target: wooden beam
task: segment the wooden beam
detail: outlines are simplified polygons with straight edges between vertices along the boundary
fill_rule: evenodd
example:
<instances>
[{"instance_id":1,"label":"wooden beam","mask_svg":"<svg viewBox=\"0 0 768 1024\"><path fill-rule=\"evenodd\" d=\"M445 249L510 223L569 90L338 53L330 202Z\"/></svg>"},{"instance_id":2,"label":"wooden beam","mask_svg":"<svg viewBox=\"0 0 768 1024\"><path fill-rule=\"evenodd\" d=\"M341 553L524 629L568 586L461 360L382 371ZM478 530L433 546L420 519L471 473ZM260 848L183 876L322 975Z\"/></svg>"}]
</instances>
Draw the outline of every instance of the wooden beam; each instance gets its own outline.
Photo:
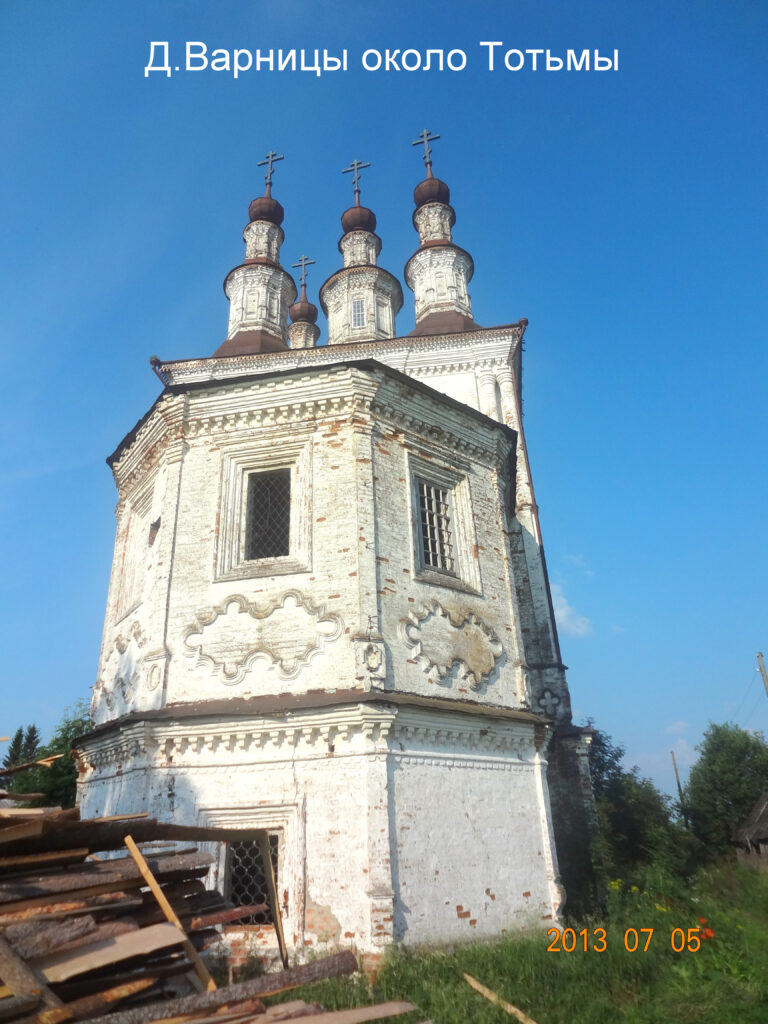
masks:
<instances>
[{"instance_id":1,"label":"wooden beam","mask_svg":"<svg viewBox=\"0 0 768 1024\"><path fill-rule=\"evenodd\" d=\"M67 864L85 860L89 853L87 846L68 850L10 856L0 856L0 872L7 873L13 871L14 873L36 868Z\"/></svg>"},{"instance_id":2,"label":"wooden beam","mask_svg":"<svg viewBox=\"0 0 768 1024\"><path fill-rule=\"evenodd\" d=\"M0 827L0 844L5 844L17 841L40 837L43 835L43 824L42 820L31 820L26 822Z\"/></svg>"},{"instance_id":3,"label":"wooden beam","mask_svg":"<svg viewBox=\"0 0 768 1024\"><path fill-rule=\"evenodd\" d=\"M287 949L282 924L281 914L271 854L271 849L268 832L262 831L257 835L256 842L260 852L267 892L268 901L271 907L274 927L283 966L286 970L289 965Z\"/></svg>"},{"instance_id":4,"label":"wooden beam","mask_svg":"<svg viewBox=\"0 0 768 1024\"><path fill-rule=\"evenodd\" d=\"M39 973L26 964L24 960L18 956L5 938L0 934L0 976L11 994L18 997L31 996L39 996L48 1008L62 1005L61 999L53 993Z\"/></svg>"},{"instance_id":5,"label":"wooden beam","mask_svg":"<svg viewBox=\"0 0 768 1024\"><path fill-rule=\"evenodd\" d=\"M417 1009L414 1005L408 1002L393 1001L375 1006L360 1007L344 1010L321 1013L314 1013L291 1018L294 1024L364 1024L371 1021L377 1021L390 1017L399 1016Z\"/></svg>"},{"instance_id":6,"label":"wooden beam","mask_svg":"<svg viewBox=\"0 0 768 1024\"><path fill-rule=\"evenodd\" d=\"M0 1000L0 1021L16 1018L28 1013L36 1009L40 1002L40 996L36 994L32 994L25 996L10 996Z\"/></svg>"},{"instance_id":7,"label":"wooden beam","mask_svg":"<svg viewBox=\"0 0 768 1024\"><path fill-rule=\"evenodd\" d=\"M65 755L60 754L49 756L41 759L17 765L7 768L0 768L0 777L4 777L16 774L20 772L36 766L50 767L54 761L61 759Z\"/></svg>"},{"instance_id":8,"label":"wooden beam","mask_svg":"<svg viewBox=\"0 0 768 1024\"><path fill-rule=\"evenodd\" d=\"M109 1024L146 1024L173 1016L179 1016L195 1012L201 1015L205 1011L226 1007L235 1001L275 994L331 977L354 973L357 969L357 959L351 951L345 951L276 974L268 975L207 993L199 994L123 1011L118 1011L110 1015Z\"/></svg>"},{"instance_id":9,"label":"wooden beam","mask_svg":"<svg viewBox=\"0 0 768 1024\"><path fill-rule=\"evenodd\" d=\"M64 981L76 975L121 961L178 945L182 944L182 937L175 925L164 923L133 931L65 954L54 953L39 960L37 965L47 981L54 983Z\"/></svg>"},{"instance_id":10,"label":"wooden beam","mask_svg":"<svg viewBox=\"0 0 768 1024\"><path fill-rule=\"evenodd\" d=\"M150 976L110 988L68 1003L59 1008L44 1011L31 1019L36 1024L59 1024L64 1021L71 1020L77 1020L94 1014L99 1015L107 1013L114 1003L137 994L155 985L158 979Z\"/></svg>"},{"instance_id":11,"label":"wooden beam","mask_svg":"<svg viewBox=\"0 0 768 1024\"><path fill-rule=\"evenodd\" d=\"M28 907L112 891L142 887L144 883L141 873L133 860L125 860L114 866L108 861L93 863L87 862L71 870L53 874L42 874L38 876L25 876L23 880L0 879L0 915ZM151 862L151 868L155 874L164 876L164 881L199 877L205 875L213 858L209 853L200 853L159 858Z\"/></svg>"},{"instance_id":12,"label":"wooden beam","mask_svg":"<svg viewBox=\"0 0 768 1024\"><path fill-rule=\"evenodd\" d=\"M189 931L194 931L199 929L228 923L269 910L268 904L257 904L223 909L210 913L192 917L188 924Z\"/></svg>"},{"instance_id":13,"label":"wooden beam","mask_svg":"<svg viewBox=\"0 0 768 1024\"><path fill-rule=\"evenodd\" d=\"M491 990L487 988L467 973L463 973L464 980L476 991L492 1003L499 1006L509 1015L514 1017L523 1024L537 1024L531 1018L518 1008L504 1000Z\"/></svg>"},{"instance_id":14,"label":"wooden beam","mask_svg":"<svg viewBox=\"0 0 768 1024\"><path fill-rule=\"evenodd\" d=\"M156 899L166 917L178 930L183 941L183 947L193 966L195 972L205 987L206 991L211 992L216 990L216 985L198 954L195 948L189 940L176 914L149 867L146 861L130 835L125 837L125 844L139 869L143 877Z\"/></svg>"},{"instance_id":15,"label":"wooden beam","mask_svg":"<svg viewBox=\"0 0 768 1024\"><path fill-rule=\"evenodd\" d=\"M5 936L18 956L26 960L47 955L58 947L95 931L96 925L94 918L90 915L79 916L43 922L35 921L26 921L8 926L5 930Z\"/></svg>"}]
</instances>

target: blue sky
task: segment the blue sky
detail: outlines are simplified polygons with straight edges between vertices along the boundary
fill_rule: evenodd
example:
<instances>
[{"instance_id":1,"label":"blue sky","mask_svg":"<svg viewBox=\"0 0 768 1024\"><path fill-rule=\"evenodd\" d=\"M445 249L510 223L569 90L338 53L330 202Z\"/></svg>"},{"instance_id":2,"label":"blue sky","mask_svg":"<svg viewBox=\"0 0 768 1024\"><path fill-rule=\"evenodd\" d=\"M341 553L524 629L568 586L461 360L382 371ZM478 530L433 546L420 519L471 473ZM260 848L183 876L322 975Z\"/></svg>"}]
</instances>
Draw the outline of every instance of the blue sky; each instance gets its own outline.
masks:
<instances>
[{"instance_id":1,"label":"blue sky","mask_svg":"<svg viewBox=\"0 0 768 1024\"><path fill-rule=\"evenodd\" d=\"M762 0L527 2L368 2L364 0L119 3L4 0L0 7L0 160L3 242L0 251L0 442L4 733L33 720L47 736L65 707L88 693L96 673L114 530L115 490L104 460L159 392L147 359L210 355L226 335L227 307L220 282L241 257L248 202L263 189L258 161L270 147L286 155L275 172L274 192L286 209L283 264L311 255L310 296L338 265L339 216L351 201L350 178L339 173L354 156L364 160L363 201L376 211L383 248L380 263L398 276L415 246L411 193L423 170L412 140L425 125L442 136L434 147L435 172L450 184L457 217L454 238L474 255L473 309L484 327L529 318L524 380L526 429L574 706L627 748L629 759L671 792L670 747L687 766L709 720L768 730L768 707L756 670L755 651L768 648L766 545L766 144L768 8ZM182 64L186 39L217 48L349 48L347 73L184 73L143 77L151 40L169 40L173 64ZM621 51L619 72L489 72L481 40L501 40L505 47ZM363 72L363 49L465 48L469 65L461 72ZM409 292L397 333L413 326Z\"/></svg>"}]
</instances>

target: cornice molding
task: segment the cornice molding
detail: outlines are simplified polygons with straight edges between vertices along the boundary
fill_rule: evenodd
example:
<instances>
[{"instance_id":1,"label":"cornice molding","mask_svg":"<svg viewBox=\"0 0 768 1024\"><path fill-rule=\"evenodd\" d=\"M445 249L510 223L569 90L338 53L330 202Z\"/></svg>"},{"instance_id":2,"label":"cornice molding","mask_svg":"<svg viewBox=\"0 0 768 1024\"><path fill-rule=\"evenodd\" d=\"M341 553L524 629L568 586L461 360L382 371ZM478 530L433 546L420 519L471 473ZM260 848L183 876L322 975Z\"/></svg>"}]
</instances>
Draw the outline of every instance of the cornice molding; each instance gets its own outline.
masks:
<instances>
[{"instance_id":1,"label":"cornice molding","mask_svg":"<svg viewBox=\"0 0 768 1024\"><path fill-rule=\"evenodd\" d=\"M344 364L314 367L311 373L261 380L258 375L227 387L226 380L209 381L211 386L182 395L163 396L112 466L121 497L163 461L171 464L179 460L189 443L200 437L283 427L292 424L363 417L372 421L380 416L397 428L423 437L474 459L497 465L507 450L495 421L485 420L468 407L465 417L455 403L443 404L440 395L428 392L405 394L407 382L386 377L382 372Z\"/></svg>"},{"instance_id":2,"label":"cornice molding","mask_svg":"<svg viewBox=\"0 0 768 1024\"><path fill-rule=\"evenodd\" d=\"M373 342L359 342L274 353L263 353L221 358L206 358L161 362L156 368L164 382L170 387L205 381L217 381L309 366L327 365L351 359L376 359L408 374L428 368L434 373L458 371L460 367L472 370L483 358L506 366L524 330L523 321L515 324L447 335L408 336ZM442 357L438 363L434 358L438 355Z\"/></svg>"},{"instance_id":3,"label":"cornice molding","mask_svg":"<svg viewBox=\"0 0 768 1024\"><path fill-rule=\"evenodd\" d=\"M300 760L334 756L407 755L420 759L435 758L470 764L485 756L523 765L535 760L536 724L519 721L493 721L481 716L421 708L399 708L389 705L356 704L315 711L293 712L279 719L264 717L228 719L222 715L212 716L209 720L136 722L117 726L116 730L86 738L76 753L81 780L92 772L108 774L110 769L179 767L196 768L234 767L263 759L265 766L281 759Z\"/></svg>"}]
</instances>

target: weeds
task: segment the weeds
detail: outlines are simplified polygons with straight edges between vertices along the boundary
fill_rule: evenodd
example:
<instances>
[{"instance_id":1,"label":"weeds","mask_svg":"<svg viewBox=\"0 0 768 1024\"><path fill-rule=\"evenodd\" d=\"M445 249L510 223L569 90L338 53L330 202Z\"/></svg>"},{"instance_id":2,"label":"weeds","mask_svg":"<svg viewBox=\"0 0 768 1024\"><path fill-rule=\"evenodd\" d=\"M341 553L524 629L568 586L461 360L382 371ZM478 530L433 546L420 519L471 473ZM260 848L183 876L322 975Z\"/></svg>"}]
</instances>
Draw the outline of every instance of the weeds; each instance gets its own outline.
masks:
<instances>
[{"instance_id":1,"label":"weeds","mask_svg":"<svg viewBox=\"0 0 768 1024\"><path fill-rule=\"evenodd\" d=\"M461 947L451 951L398 949L391 952L372 986L360 978L335 979L302 989L299 995L333 1010L392 999L408 999L420 1008L417 1014L401 1018L402 1024L414 1024L428 1016L436 1024L488 1024L510 1020L503 1010L484 1001L461 978L464 970L542 1024L765 1024L768 1015L768 875L729 864L706 870L688 885L659 869L649 869L631 882L617 879L610 885L604 918L569 923L577 934L585 928L589 941L585 952L582 935L573 952L548 952L544 933ZM591 937L598 928L606 929L605 952L597 952ZM634 932L638 932L638 948L633 952ZM642 951L652 927L648 950ZM297 998L295 991L284 998Z\"/></svg>"}]
</instances>

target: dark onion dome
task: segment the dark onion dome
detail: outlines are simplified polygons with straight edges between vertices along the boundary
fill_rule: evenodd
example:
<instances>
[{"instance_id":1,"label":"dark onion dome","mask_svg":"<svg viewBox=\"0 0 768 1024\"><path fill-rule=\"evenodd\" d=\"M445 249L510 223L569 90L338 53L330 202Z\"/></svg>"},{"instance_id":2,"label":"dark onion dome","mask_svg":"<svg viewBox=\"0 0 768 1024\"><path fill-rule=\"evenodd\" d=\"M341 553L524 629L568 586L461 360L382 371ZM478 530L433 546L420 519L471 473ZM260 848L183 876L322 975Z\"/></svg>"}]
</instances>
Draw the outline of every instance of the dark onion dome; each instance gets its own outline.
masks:
<instances>
[{"instance_id":1,"label":"dark onion dome","mask_svg":"<svg viewBox=\"0 0 768 1024\"><path fill-rule=\"evenodd\" d=\"M432 202L436 202L449 205L450 201L450 191L448 185L439 179L430 175L418 184L414 191L414 201L417 208Z\"/></svg>"},{"instance_id":2,"label":"dark onion dome","mask_svg":"<svg viewBox=\"0 0 768 1024\"><path fill-rule=\"evenodd\" d=\"M271 197L271 195L263 195L253 200L249 207L249 216L250 222L259 221L268 221L280 227L284 218L284 210L281 204Z\"/></svg>"},{"instance_id":3,"label":"dark onion dome","mask_svg":"<svg viewBox=\"0 0 768 1024\"><path fill-rule=\"evenodd\" d=\"M369 209L360 205L355 205L344 212L341 218L342 227L345 234L355 230L361 230L371 232L375 232L377 222L375 214Z\"/></svg>"},{"instance_id":4,"label":"dark onion dome","mask_svg":"<svg viewBox=\"0 0 768 1024\"><path fill-rule=\"evenodd\" d=\"M306 291L306 286L302 285L301 294L299 300L289 307L289 317L293 323L300 322L308 322L314 324L318 316L318 309L314 304L308 301Z\"/></svg>"}]
</instances>

